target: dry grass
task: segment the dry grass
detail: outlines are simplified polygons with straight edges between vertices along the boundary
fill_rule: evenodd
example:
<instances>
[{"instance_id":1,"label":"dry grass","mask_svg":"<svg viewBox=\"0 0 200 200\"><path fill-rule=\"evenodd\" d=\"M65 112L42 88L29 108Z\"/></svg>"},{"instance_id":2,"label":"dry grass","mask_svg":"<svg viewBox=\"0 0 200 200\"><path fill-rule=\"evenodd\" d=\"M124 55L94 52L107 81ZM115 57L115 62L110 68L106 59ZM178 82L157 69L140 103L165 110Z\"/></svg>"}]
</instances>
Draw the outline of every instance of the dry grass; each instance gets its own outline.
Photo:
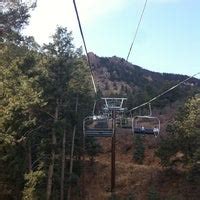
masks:
<instances>
[{"instance_id":1,"label":"dry grass","mask_svg":"<svg viewBox=\"0 0 200 200\"><path fill-rule=\"evenodd\" d=\"M160 195L162 199L167 199L166 197L176 200L198 200L198 190L192 186L191 187L181 174L182 173L173 175L169 178L164 169L160 166L159 159L154 154L155 151L159 144L160 138L155 139L153 136L145 136L145 157L143 165L139 165L134 162L132 158L133 154L132 154L134 146L133 143L133 137L130 130L121 130L119 128L116 138L116 194L119 200L128 198L128 194L134 194L135 200L148 200L147 196L150 186L153 184ZM95 162L92 166L88 160L86 163L85 181L86 197L87 200L108 200L111 194L110 192L111 160L111 138L102 138L98 140L103 148L101 153L95 158ZM173 118L174 111L173 111L166 115L160 116L162 131L166 127L166 122ZM162 137L165 137L165 131L161 132Z\"/></svg>"},{"instance_id":2,"label":"dry grass","mask_svg":"<svg viewBox=\"0 0 200 200\"><path fill-rule=\"evenodd\" d=\"M138 199L144 199L148 188L148 185L152 177L152 175L155 171L160 170L159 161L153 156L153 150L148 151L146 154L147 155L144 162L144 165L139 165L135 163L132 159L133 143L133 138L131 134L123 134L117 135L116 142L116 194L120 197L126 196L134 191ZM111 161L111 138L102 138L98 141L102 144L103 149L101 155L97 156L93 165L87 162L86 169L86 181L87 199L104 200L108 199L110 195L110 183Z\"/></svg>"}]
</instances>

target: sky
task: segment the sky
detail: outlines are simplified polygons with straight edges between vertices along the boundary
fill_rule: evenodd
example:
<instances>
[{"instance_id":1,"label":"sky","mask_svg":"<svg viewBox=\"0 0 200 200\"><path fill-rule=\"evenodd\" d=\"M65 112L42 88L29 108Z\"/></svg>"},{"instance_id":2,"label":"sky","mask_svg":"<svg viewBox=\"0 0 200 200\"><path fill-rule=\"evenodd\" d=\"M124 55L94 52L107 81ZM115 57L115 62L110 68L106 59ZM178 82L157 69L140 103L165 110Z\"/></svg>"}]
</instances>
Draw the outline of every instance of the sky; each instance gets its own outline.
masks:
<instances>
[{"instance_id":1,"label":"sky","mask_svg":"<svg viewBox=\"0 0 200 200\"><path fill-rule=\"evenodd\" d=\"M191 75L200 72L200 0L148 0L145 12L131 53L128 61L151 71ZM107 57L118 56L126 59L139 19L145 0L76 0L78 10L87 46L89 52L93 52L99 56ZM51 40L51 36L55 31L57 25L67 27L69 31L73 31L74 43L76 47L83 46L73 5L73 0L38 0L36 9L31 12L31 16L29 26L23 31L25 35L32 35L39 44L47 43Z\"/></svg>"}]
</instances>

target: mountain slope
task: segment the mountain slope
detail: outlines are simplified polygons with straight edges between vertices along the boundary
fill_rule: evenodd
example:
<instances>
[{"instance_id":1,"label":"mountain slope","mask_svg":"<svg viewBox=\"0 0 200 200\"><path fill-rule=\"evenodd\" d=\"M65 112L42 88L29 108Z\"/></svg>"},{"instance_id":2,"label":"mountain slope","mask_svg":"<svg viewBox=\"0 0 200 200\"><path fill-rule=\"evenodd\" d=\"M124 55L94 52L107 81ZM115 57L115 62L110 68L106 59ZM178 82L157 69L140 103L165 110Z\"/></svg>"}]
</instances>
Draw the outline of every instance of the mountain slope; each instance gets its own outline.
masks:
<instances>
[{"instance_id":1,"label":"mountain slope","mask_svg":"<svg viewBox=\"0 0 200 200\"><path fill-rule=\"evenodd\" d=\"M187 98L200 91L200 80L193 78L184 84L160 98L153 103L154 114L160 119L161 125L161 132L159 137L155 138L151 136L144 136L145 156L142 164L138 164L133 158L133 152L136 147L134 142L135 140L130 130L117 128L116 141L116 184L115 193L116 197L111 197L110 188L111 151L111 138L98 138L97 141L101 144L102 149L92 163L86 156L85 169L85 190L86 198L100 200L117 199L121 200L130 199L143 200L156 199L173 200L199 199L200 189L195 183L188 181L185 175L187 169L183 167L179 169L171 171L161 166L159 159L154 153L158 149L161 140L168 136L165 130L168 123L175 117L175 113L178 107L182 105ZM135 106L146 101L187 78L187 76L183 75L161 73L153 72L127 62L123 59L115 57L107 58L101 58L90 52L90 56L96 81L99 88L104 96L127 96L129 100L129 107Z\"/></svg>"},{"instance_id":2,"label":"mountain slope","mask_svg":"<svg viewBox=\"0 0 200 200\"><path fill-rule=\"evenodd\" d=\"M90 58L93 69L94 70L95 80L97 82L97 86L103 95L104 96L117 96L117 95L129 97L132 102L130 106L134 106L147 100L157 95L188 77L189 76L184 75L164 73L153 72L136 65L134 65L126 61L122 58L119 58L115 56L111 57L99 57L93 53L89 53ZM165 104L172 103L178 100L182 100L192 95L198 91L200 91L200 79L192 78L185 83L163 97L159 99L159 101L157 104L158 107L163 107Z\"/></svg>"}]
</instances>

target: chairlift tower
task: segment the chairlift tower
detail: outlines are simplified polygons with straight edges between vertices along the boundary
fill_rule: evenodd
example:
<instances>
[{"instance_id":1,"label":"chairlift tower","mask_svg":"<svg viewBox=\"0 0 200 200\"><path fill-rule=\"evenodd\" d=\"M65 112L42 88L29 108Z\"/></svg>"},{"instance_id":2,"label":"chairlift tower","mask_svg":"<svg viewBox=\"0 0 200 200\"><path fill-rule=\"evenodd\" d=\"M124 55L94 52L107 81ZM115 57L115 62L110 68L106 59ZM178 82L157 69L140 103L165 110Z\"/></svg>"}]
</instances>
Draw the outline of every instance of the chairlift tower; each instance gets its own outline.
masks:
<instances>
[{"instance_id":1,"label":"chairlift tower","mask_svg":"<svg viewBox=\"0 0 200 200\"><path fill-rule=\"evenodd\" d=\"M103 111L103 115L96 115L95 116L94 111L92 116L87 116L83 121L83 128L84 140L83 145L85 150L85 137L111 137L112 139L111 144L112 148L111 161L111 193L115 192L115 153L116 133L116 114L120 114L126 110L123 106L125 100L126 102L127 98L116 98L112 97L114 98L102 98L100 99L104 101L102 111ZM94 109L95 111L96 102L95 102L93 111Z\"/></svg>"},{"instance_id":2,"label":"chairlift tower","mask_svg":"<svg viewBox=\"0 0 200 200\"><path fill-rule=\"evenodd\" d=\"M116 137L116 113L118 112L122 112L126 109L123 106L124 101L128 99L126 98L101 98L105 101L105 105L104 109L110 112L111 112L112 120L112 146L111 163L111 193L114 193L115 191L115 174L116 176L115 169L115 155L116 149L115 151Z\"/></svg>"},{"instance_id":3,"label":"chairlift tower","mask_svg":"<svg viewBox=\"0 0 200 200\"><path fill-rule=\"evenodd\" d=\"M112 151L111 156L111 193L115 193L115 155L116 131L117 117L121 116L122 115L127 111L125 107L123 107L124 103L127 99L128 98L101 98L102 102L101 107L101 111L102 113L95 114L95 112L96 102L95 102L93 111L93 115L89 116L86 117L83 121L83 135L84 133L83 149L85 149L85 138L88 137L112 137L111 144ZM135 134L146 135L153 135L156 137L159 135L160 131L160 122L159 118L152 115L151 105L149 103L149 114L147 115L142 115L132 116L131 114L131 126L129 127L133 135ZM151 124L151 126L147 128L145 123L149 121L149 122L153 123L153 128Z\"/></svg>"}]
</instances>

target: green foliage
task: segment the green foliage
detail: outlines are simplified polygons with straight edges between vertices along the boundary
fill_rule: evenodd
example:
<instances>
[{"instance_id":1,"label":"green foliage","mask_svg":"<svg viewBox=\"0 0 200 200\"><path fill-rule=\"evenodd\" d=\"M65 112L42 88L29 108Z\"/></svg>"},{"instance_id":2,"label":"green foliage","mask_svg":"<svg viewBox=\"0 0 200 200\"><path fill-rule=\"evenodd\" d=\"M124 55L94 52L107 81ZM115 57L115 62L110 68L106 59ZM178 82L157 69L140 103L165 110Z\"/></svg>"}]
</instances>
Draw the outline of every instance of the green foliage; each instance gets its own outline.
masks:
<instances>
[{"instance_id":1,"label":"green foliage","mask_svg":"<svg viewBox=\"0 0 200 200\"><path fill-rule=\"evenodd\" d=\"M170 133L169 137L161 142L160 146L156 154L161 160L161 163L165 166L174 166L177 162L182 163L194 169L199 166L199 161L200 155L199 157L200 147L200 99L198 95L191 99L186 103L184 108L179 111L175 120L167 129Z\"/></svg>"},{"instance_id":2,"label":"green foliage","mask_svg":"<svg viewBox=\"0 0 200 200\"><path fill-rule=\"evenodd\" d=\"M178 146L177 146L179 141L177 141L177 139L169 137L168 139L164 140L162 140L160 144L159 149L156 153L156 154L161 160L161 164L165 166L172 166L176 163L172 162L171 162L170 158L174 155L177 150L178 152Z\"/></svg>"},{"instance_id":3,"label":"green foliage","mask_svg":"<svg viewBox=\"0 0 200 200\"><path fill-rule=\"evenodd\" d=\"M177 197L175 196L169 196L171 197L167 197L166 200L177 200Z\"/></svg>"},{"instance_id":4,"label":"green foliage","mask_svg":"<svg viewBox=\"0 0 200 200\"><path fill-rule=\"evenodd\" d=\"M5 1L1 2L1 10L0 14L1 22L0 41L2 42L5 41L10 41L19 42L22 38L22 37L19 33L19 32L24 26L28 24L28 20L30 16L29 12L31 8L32 9L35 8L35 2L29 5L28 4L27 2L23 2L23 4L21 1L3 0Z\"/></svg>"},{"instance_id":5,"label":"green foliage","mask_svg":"<svg viewBox=\"0 0 200 200\"><path fill-rule=\"evenodd\" d=\"M144 159L144 155L145 149L144 145L143 138L142 136L137 136L139 135L135 136L134 141L134 147L133 154L133 158L137 163L142 164Z\"/></svg>"},{"instance_id":6,"label":"green foliage","mask_svg":"<svg viewBox=\"0 0 200 200\"><path fill-rule=\"evenodd\" d=\"M159 194L154 185L151 185L148 192L148 200L160 200Z\"/></svg>"},{"instance_id":7,"label":"green foliage","mask_svg":"<svg viewBox=\"0 0 200 200\"><path fill-rule=\"evenodd\" d=\"M56 156L53 180L53 187L52 191L55 198L59 198L60 190L60 161L63 128L67 133L66 155L69 155L72 131L73 126L76 124L78 133L75 142L75 155L79 161L82 151L76 145L81 146L82 136L81 138L82 121L89 109L92 101L88 69L86 62L81 55L81 50L74 47L72 43L72 34L65 28L58 27L57 31L53 37L53 42L44 46L43 51L38 52L39 47L32 37L20 38L20 43L4 38L1 45L0 64L0 72L1 80L0 85L1 89L1 105L0 122L1 126L0 143L0 179L4 184L0 186L1 193L0 198L10 198L14 196L18 199L22 199L22 191L23 193L23 199L41 199L45 198L45 187L49 166L52 162L51 157L53 150ZM81 168L76 163L74 171L79 177L81 173ZM79 112L75 115L75 100L77 96L79 100L78 108ZM52 144L52 132L56 134L56 143ZM42 162L44 163L38 171L38 163ZM59 109L55 121L55 108ZM42 188L38 187L42 184Z\"/></svg>"},{"instance_id":8,"label":"green foliage","mask_svg":"<svg viewBox=\"0 0 200 200\"><path fill-rule=\"evenodd\" d=\"M41 199L38 197L37 190L37 186L38 184L44 176L44 172L40 170L38 171L34 171L34 172L32 171L27 174L25 174L25 179L26 183L23 191L23 195L22 199L25 200L32 200Z\"/></svg>"},{"instance_id":9,"label":"green foliage","mask_svg":"<svg viewBox=\"0 0 200 200\"><path fill-rule=\"evenodd\" d=\"M76 174L72 173L69 177L67 181L68 185L75 186L77 185L79 178Z\"/></svg>"},{"instance_id":10,"label":"green foliage","mask_svg":"<svg viewBox=\"0 0 200 200\"><path fill-rule=\"evenodd\" d=\"M109 196L108 200L119 200L120 198L114 193L112 193L110 197Z\"/></svg>"},{"instance_id":11,"label":"green foliage","mask_svg":"<svg viewBox=\"0 0 200 200\"><path fill-rule=\"evenodd\" d=\"M40 64L38 61L39 56L37 52L31 51L29 49L25 44L21 43L20 45L7 39L1 44L0 65L0 78L1 76L0 85L1 86L0 127L1 131L0 136L0 167L1 165L0 176L1 180L4 180L5 184L0 186L1 191L6 184L11 193L6 192L2 192L2 195L15 196L20 199L24 184L24 175L27 171L27 155L26 142L29 135L35 131L33 131L37 126L36 109L43 106L45 103L41 97L43 91L41 87L39 87L38 80L38 74L43 75L42 74L39 68ZM12 34L8 32L7 34Z\"/></svg>"},{"instance_id":12,"label":"green foliage","mask_svg":"<svg viewBox=\"0 0 200 200\"><path fill-rule=\"evenodd\" d=\"M187 175L187 180L196 184L196 185L200 185L200 149L199 149L194 153L193 162L192 160L192 165L191 169Z\"/></svg>"},{"instance_id":13,"label":"green foliage","mask_svg":"<svg viewBox=\"0 0 200 200\"><path fill-rule=\"evenodd\" d=\"M135 200L136 199L134 193L129 193L128 198L127 196L126 200Z\"/></svg>"},{"instance_id":14,"label":"green foliage","mask_svg":"<svg viewBox=\"0 0 200 200\"><path fill-rule=\"evenodd\" d=\"M93 162L94 161L94 157L98 155L98 154L101 150L101 146L100 145L95 139L91 138L92 139L87 139L86 144L86 151L89 156L91 161Z\"/></svg>"}]
</instances>

